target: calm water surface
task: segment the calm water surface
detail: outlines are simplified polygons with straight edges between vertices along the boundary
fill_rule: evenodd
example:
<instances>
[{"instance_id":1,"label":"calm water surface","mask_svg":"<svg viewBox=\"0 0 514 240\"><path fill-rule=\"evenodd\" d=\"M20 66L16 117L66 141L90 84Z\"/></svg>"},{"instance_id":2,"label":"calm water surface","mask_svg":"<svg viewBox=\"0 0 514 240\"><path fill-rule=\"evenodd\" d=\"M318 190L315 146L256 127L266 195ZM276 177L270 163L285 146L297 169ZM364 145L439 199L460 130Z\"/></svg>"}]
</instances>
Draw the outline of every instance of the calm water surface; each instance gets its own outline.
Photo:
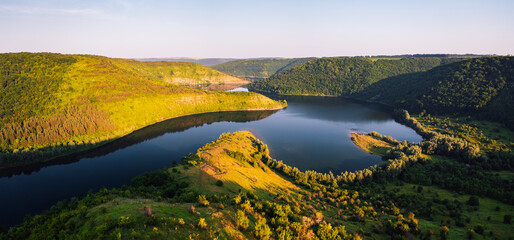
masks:
<instances>
[{"instance_id":1,"label":"calm water surface","mask_svg":"<svg viewBox=\"0 0 514 240\"><path fill-rule=\"evenodd\" d=\"M334 98L290 98L286 109L278 111L243 112L233 112L202 114L169 120L148 127L93 151L62 159L47 166L34 166L7 172L0 172L0 204L3 208L0 217L0 224L7 226L20 223L25 215L38 213L61 200L84 196L89 191L96 191L102 187L111 188L130 183L130 178L148 171L156 170L170 165L201 146L218 138L221 133L242 130L249 130L269 146L272 157L303 170L331 171L337 173L362 169L381 162L380 157L373 156L359 149L350 141L350 133L375 131L398 139L412 142L422 140L413 130L394 121L389 113L381 106Z\"/></svg>"}]
</instances>

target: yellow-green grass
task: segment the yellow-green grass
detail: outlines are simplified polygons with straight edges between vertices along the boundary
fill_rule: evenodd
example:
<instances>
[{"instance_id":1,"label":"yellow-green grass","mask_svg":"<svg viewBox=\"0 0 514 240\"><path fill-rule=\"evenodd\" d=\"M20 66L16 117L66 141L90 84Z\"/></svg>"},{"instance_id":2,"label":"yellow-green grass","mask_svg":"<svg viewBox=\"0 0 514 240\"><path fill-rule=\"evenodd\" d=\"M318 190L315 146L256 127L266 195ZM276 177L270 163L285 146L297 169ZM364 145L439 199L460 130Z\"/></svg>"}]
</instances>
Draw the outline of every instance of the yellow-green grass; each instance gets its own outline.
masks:
<instances>
[{"instance_id":1,"label":"yellow-green grass","mask_svg":"<svg viewBox=\"0 0 514 240\"><path fill-rule=\"evenodd\" d=\"M132 60L114 59L98 56L71 55L76 61L66 68L55 91L49 93L51 101L45 104L42 109L32 109L36 114L32 118L5 124L3 128L9 125L14 129L26 129L25 121L37 122L41 125L52 119L66 123L67 119L74 121L84 121L74 125L74 128L86 128L87 130L77 134L77 131L62 136L61 131L70 132L70 127L66 128L58 125L30 133L19 130L5 132L4 137L16 133L14 140L1 142L0 167L23 165L38 161L43 161L79 150L89 149L128 134L138 129L166 119L193 114L209 112L244 110L276 110L286 106L286 102L278 102L256 93L209 91L198 90L167 83L166 79L158 77L159 72L168 70L183 80L188 79L189 83L204 81L231 82L236 81L232 77L209 68L194 64L170 63L166 62L154 63L143 63ZM78 109L79 114L84 109L90 109L88 113L90 120L74 115L70 108ZM33 156L42 149L51 149L52 155L47 154L41 157L25 157L28 155ZM47 140L43 137L51 134L55 137ZM23 157L15 157L23 154Z\"/></svg>"},{"instance_id":2,"label":"yellow-green grass","mask_svg":"<svg viewBox=\"0 0 514 240\"><path fill-rule=\"evenodd\" d=\"M297 195L300 188L277 174L267 166L260 161L262 154L254 143L259 141L250 133L246 131L242 131L229 134L224 134L216 141L208 144L198 150L197 154L202 160L199 166L185 170L182 170L188 181L194 184L190 187L197 192L222 193L237 193L241 190L253 192L261 198L268 199L278 194L285 195ZM244 156L244 160L235 158L229 155L228 152L238 152ZM224 183L222 187L215 185L219 179Z\"/></svg>"},{"instance_id":3,"label":"yellow-green grass","mask_svg":"<svg viewBox=\"0 0 514 240\"><path fill-rule=\"evenodd\" d=\"M246 236L237 229L235 221L233 217L235 210L232 206L228 206L224 209L220 209L213 206L201 207L193 203L178 203L159 201L149 199L117 198L87 210L86 214L88 221L79 228L74 236L81 237L87 237L88 232L95 231L97 232L109 227L107 223L111 222L112 224L126 227L117 227L110 231L107 237L114 239L135 239L189 239L191 235L195 239L213 239L217 237L220 239L235 239L239 236ZM204 218L207 226L203 229L198 226L200 218ZM145 213L145 209L151 209L152 216L150 217ZM161 223L156 226L153 225L151 219L156 219L155 221ZM190 211L193 205L195 212Z\"/></svg>"},{"instance_id":4,"label":"yellow-green grass","mask_svg":"<svg viewBox=\"0 0 514 240\"><path fill-rule=\"evenodd\" d=\"M391 184L386 184L385 189L396 192L398 194L423 194L425 199L436 198L440 200L448 199L452 203L455 199L464 204L463 217L468 217L471 219L470 223L465 223L467 227L459 227L455 226L455 220L447 216L433 215L433 220L429 220L419 217L420 225L424 231L431 229L438 236L441 226L445 225L449 227L450 231L448 239L466 239L467 230L478 225L484 226L486 230L484 235L480 235L476 234L475 237L489 239L507 239L512 236L512 225L503 223L503 217L507 214L514 215L514 206L503 203L499 201L484 197L479 197L479 205L478 210L472 210L472 207L465 205L471 195L458 193L442 189L435 186L427 186L412 184L405 184L402 186L398 186ZM417 192L418 187L423 187L422 193ZM489 236L489 231L493 231L493 237ZM499 207L499 212L495 209ZM489 216L491 220L487 220ZM439 223L443 220L443 224ZM449 225L447 221L451 222Z\"/></svg>"},{"instance_id":5,"label":"yellow-green grass","mask_svg":"<svg viewBox=\"0 0 514 240\"><path fill-rule=\"evenodd\" d=\"M133 71L142 73L156 79L158 79L168 83L184 85L205 84L234 83L251 83L247 80L243 79L226 74L205 66L196 63L184 62L168 62L164 61L152 62L142 62L134 60L120 59L114 59L114 63L121 68L127 69Z\"/></svg>"},{"instance_id":6,"label":"yellow-green grass","mask_svg":"<svg viewBox=\"0 0 514 240\"><path fill-rule=\"evenodd\" d=\"M482 150L497 151L501 149L511 151L514 149L514 132L499 123L465 117L436 116L426 115L416 115L415 118L426 127L430 130L445 134L453 135L466 140L471 143L479 146Z\"/></svg>"},{"instance_id":7,"label":"yellow-green grass","mask_svg":"<svg viewBox=\"0 0 514 240\"><path fill-rule=\"evenodd\" d=\"M352 142L365 151L371 154L379 155L380 156L384 156L388 150L392 148L392 145L384 141L375 138L366 134L358 133L351 133L351 138Z\"/></svg>"}]
</instances>

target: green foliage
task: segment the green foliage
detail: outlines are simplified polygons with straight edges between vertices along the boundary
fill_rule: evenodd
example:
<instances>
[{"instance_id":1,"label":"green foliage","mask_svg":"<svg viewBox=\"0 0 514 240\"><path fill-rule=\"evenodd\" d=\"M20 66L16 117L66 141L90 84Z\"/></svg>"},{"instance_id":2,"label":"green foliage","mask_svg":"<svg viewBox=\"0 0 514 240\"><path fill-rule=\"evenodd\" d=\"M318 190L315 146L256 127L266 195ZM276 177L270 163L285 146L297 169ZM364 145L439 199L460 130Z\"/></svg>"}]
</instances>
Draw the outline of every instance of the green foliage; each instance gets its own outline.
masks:
<instances>
[{"instance_id":1,"label":"green foliage","mask_svg":"<svg viewBox=\"0 0 514 240\"><path fill-rule=\"evenodd\" d=\"M207 200L205 195L199 195L198 197L198 201L199 205L205 207L210 205L208 204L210 204L208 200Z\"/></svg>"},{"instance_id":2,"label":"green foliage","mask_svg":"<svg viewBox=\"0 0 514 240\"><path fill-rule=\"evenodd\" d=\"M205 220L205 218L200 218L198 224L197 224L199 228L203 229L207 228L207 224Z\"/></svg>"},{"instance_id":3,"label":"green foliage","mask_svg":"<svg viewBox=\"0 0 514 240\"><path fill-rule=\"evenodd\" d=\"M250 79L260 79L269 77L273 75L303 64L315 58L294 58L292 59L264 59L236 60L212 66L211 67L217 70L231 75L245 78Z\"/></svg>"},{"instance_id":4,"label":"green foliage","mask_svg":"<svg viewBox=\"0 0 514 240\"><path fill-rule=\"evenodd\" d=\"M364 238L379 239L423 239L437 232L444 239L462 239L470 235L495 238L510 237L510 226L501 222L513 213L510 206L484 197L479 198L480 206L470 207L465 202L475 196L463 195L463 192L481 192L488 197L512 199L512 182L446 158L442 160L432 156L428 157L419 152L418 145L391 140L398 159L380 166L361 171L337 175L312 171L302 172L269 157L266 145L255 139L249 143L250 152L256 150L260 152L251 156L259 156L264 163L304 188L299 188L287 194L267 194L266 199L257 197L256 191L241 191L237 194L233 191L222 193L214 186L214 192L207 191L195 192L190 186L199 183L185 175L183 171L173 171L181 166L137 176L129 186L119 189L105 190L89 195L82 199L59 203L43 214L27 218L24 223L0 235L1 239L67 239L82 238L93 239L116 238L151 239L187 238L208 239L216 237L230 239L239 238L274 239L360 239ZM236 139L226 132L217 140L203 147L204 150L224 142L237 145ZM241 166L241 160L229 158L232 164ZM407 184L416 181L432 181L427 183ZM388 138L377 133L370 133L375 137ZM189 170L200 170L197 165ZM400 168L390 166L397 163ZM433 185L452 190L447 191Z\"/></svg>"},{"instance_id":5,"label":"green foliage","mask_svg":"<svg viewBox=\"0 0 514 240\"><path fill-rule=\"evenodd\" d=\"M222 180L217 180L216 182L216 186L222 187L224 183L223 182Z\"/></svg>"},{"instance_id":6,"label":"green foliage","mask_svg":"<svg viewBox=\"0 0 514 240\"><path fill-rule=\"evenodd\" d=\"M254 230L254 232L253 232L256 238L262 240L267 240L271 238L272 232L268 225L264 222L260 221L256 223Z\"/></svg>"},{"instance_id":7,"label":"green foliage","mask_svg":"<svg viewBox=\"0 0 514 240\"><path fill-rule=\"evenodd\" d=\"M237 226L242 229L247 229L249 226L249 220L248 218L243 211L239 210L237 210L236 215L235 217Z\"/></svg>"},{"instance_id":8,"label":"green foliage","mask_svg":"<svg viewBox=\"0 0 514 240\"><path fill-rule=\"evenodd\" d=\"M471 206L479 206L479 199L475 196L470 196L470 197L466 203Z\"/></svg>"},{"instance_id":9,"label":"green foliage","mask_svg":"<svg viewBox=\"0 0 514 240\"><path fill-rule=\"evenodd\" d=\"M192 114L217 111L280 108L286 105L254 93L234 93L199 91L169 83L183 84L204 83L201 81L232 82L241 80L200 65L192 63L173 63L161 62L145 63L132 60L114 59L98 56L76 55L66 55L47 53L9 53L0 55L0 167L17 166L50 159L54 157L92 148L164 119ZM172 76L166 75L173 72Z\"/></svg>"},{"instance_id":10,"label":"green foliage","mask_svg":"<svg viewBox=\"0 0 514 240\"><path fill-rule=\"evenodd\" d=\"M364 99L370 99L403 108L413 112L420 112L424 110L430 113L447 114L459 113L476 116L480 118L501 122L512 128L514 124L513 116L514 112L514 57L484 57L466 60L436 67L428 71L396 76L391 77L375 83L359 93L352 96Z\"/></svg>"},{"instance_id":11,"label":"green foliage","mask_svg":"<svg viewBox=\"0 0 514 240\"><path fill-rule=\"evenodd\" d=\"M76 62L75 58L68 55L45 53L31 54L33 53L7 53L5 54L0 54L0 127L2 128L6 123L13 122L20 122L31 117L52 114L56 99L52 96L59 88L63 81L65 73L71 65Z\"/></svg>"},{"instance_id":12,"label":"green foliage","mask_svg":"<svg viewBox=\"0 0 514 240\"><path fill-rule=\"evenodd\" d=\"M332 58L323 58L313 60L284 72L275 75L261 81L255 82L250 85L250 89L262 92L285 95L322 95L347 96L361 91L373 83L386 78L403 74L424 71L428 70L436 66L447 63L457 61L457 58L408 58L396 60L363 58L357 57L352 58L344 57L334 57Z\"/></svg>"},{"instance_id":13,"label":"green foliage","mask_svg":"<svg viewBox=\"0 0 514 240\"><path fill-rule=\"evenodd\" d=\"M512 215L504 215L503 222L506 224L511 224L512 219Z\"/></svg>"}]
</instances>

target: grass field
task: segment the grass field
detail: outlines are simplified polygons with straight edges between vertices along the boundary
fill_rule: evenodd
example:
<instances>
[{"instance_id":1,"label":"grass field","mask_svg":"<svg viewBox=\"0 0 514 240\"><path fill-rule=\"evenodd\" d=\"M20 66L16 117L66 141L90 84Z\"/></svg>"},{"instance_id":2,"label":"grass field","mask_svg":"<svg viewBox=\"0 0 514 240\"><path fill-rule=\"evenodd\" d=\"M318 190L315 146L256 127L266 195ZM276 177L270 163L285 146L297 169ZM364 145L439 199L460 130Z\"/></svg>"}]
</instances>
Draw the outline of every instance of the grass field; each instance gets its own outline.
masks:
<instances>
[{"instance_id":1,"label":"grass field","mask_svg":"<svg viewBox=\"0 0 514 240\"><path fill-rule=\"evenodd\" d=\"M389 149L392 148L392 145L384 141L375 138L366 134L358 133L351 133L351 140L358 146L365 151L371 154L379 155L380 156L384 156Z\"/></svg>"}]
</instances>

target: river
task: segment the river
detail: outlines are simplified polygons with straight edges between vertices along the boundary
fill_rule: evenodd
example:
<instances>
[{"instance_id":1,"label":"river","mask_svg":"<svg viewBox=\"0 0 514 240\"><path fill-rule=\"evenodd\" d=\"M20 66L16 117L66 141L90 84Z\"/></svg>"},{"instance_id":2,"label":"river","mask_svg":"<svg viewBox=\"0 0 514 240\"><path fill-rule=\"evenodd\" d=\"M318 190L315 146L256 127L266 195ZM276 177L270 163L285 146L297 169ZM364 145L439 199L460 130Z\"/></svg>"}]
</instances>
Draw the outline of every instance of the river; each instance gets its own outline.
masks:
<instances>
[{"instance_id":1,"label":"river","mask_svg":"<svg viewBox=\"0 0 514 240\"><path fill-rule=\"evenodd\" d=\"M221 133L242 130L248 130L268 145L272 157L303 170L313 170L337 174L343 171L357 170L381 163L380 157L371 155L355 146L350 139L350 133L376 131L399 140L414 142L420 141L421 137L413 130L394 121L390 112L383 106L336 98L302 97L288 98L288 108L276 111L207 113L172 119L147 127L97 149L84 153L59 159L50 163L30 166L0 173L0 204L3 208L0 218L0 225L9 226L20 223L25 215L39 213L59 201L73 197L82 197L89 191L96 191L103 187L110 188L130 184L130 179L137 175L166 167L205 144L218 138Z\"/></svg>"}]
</instances>

